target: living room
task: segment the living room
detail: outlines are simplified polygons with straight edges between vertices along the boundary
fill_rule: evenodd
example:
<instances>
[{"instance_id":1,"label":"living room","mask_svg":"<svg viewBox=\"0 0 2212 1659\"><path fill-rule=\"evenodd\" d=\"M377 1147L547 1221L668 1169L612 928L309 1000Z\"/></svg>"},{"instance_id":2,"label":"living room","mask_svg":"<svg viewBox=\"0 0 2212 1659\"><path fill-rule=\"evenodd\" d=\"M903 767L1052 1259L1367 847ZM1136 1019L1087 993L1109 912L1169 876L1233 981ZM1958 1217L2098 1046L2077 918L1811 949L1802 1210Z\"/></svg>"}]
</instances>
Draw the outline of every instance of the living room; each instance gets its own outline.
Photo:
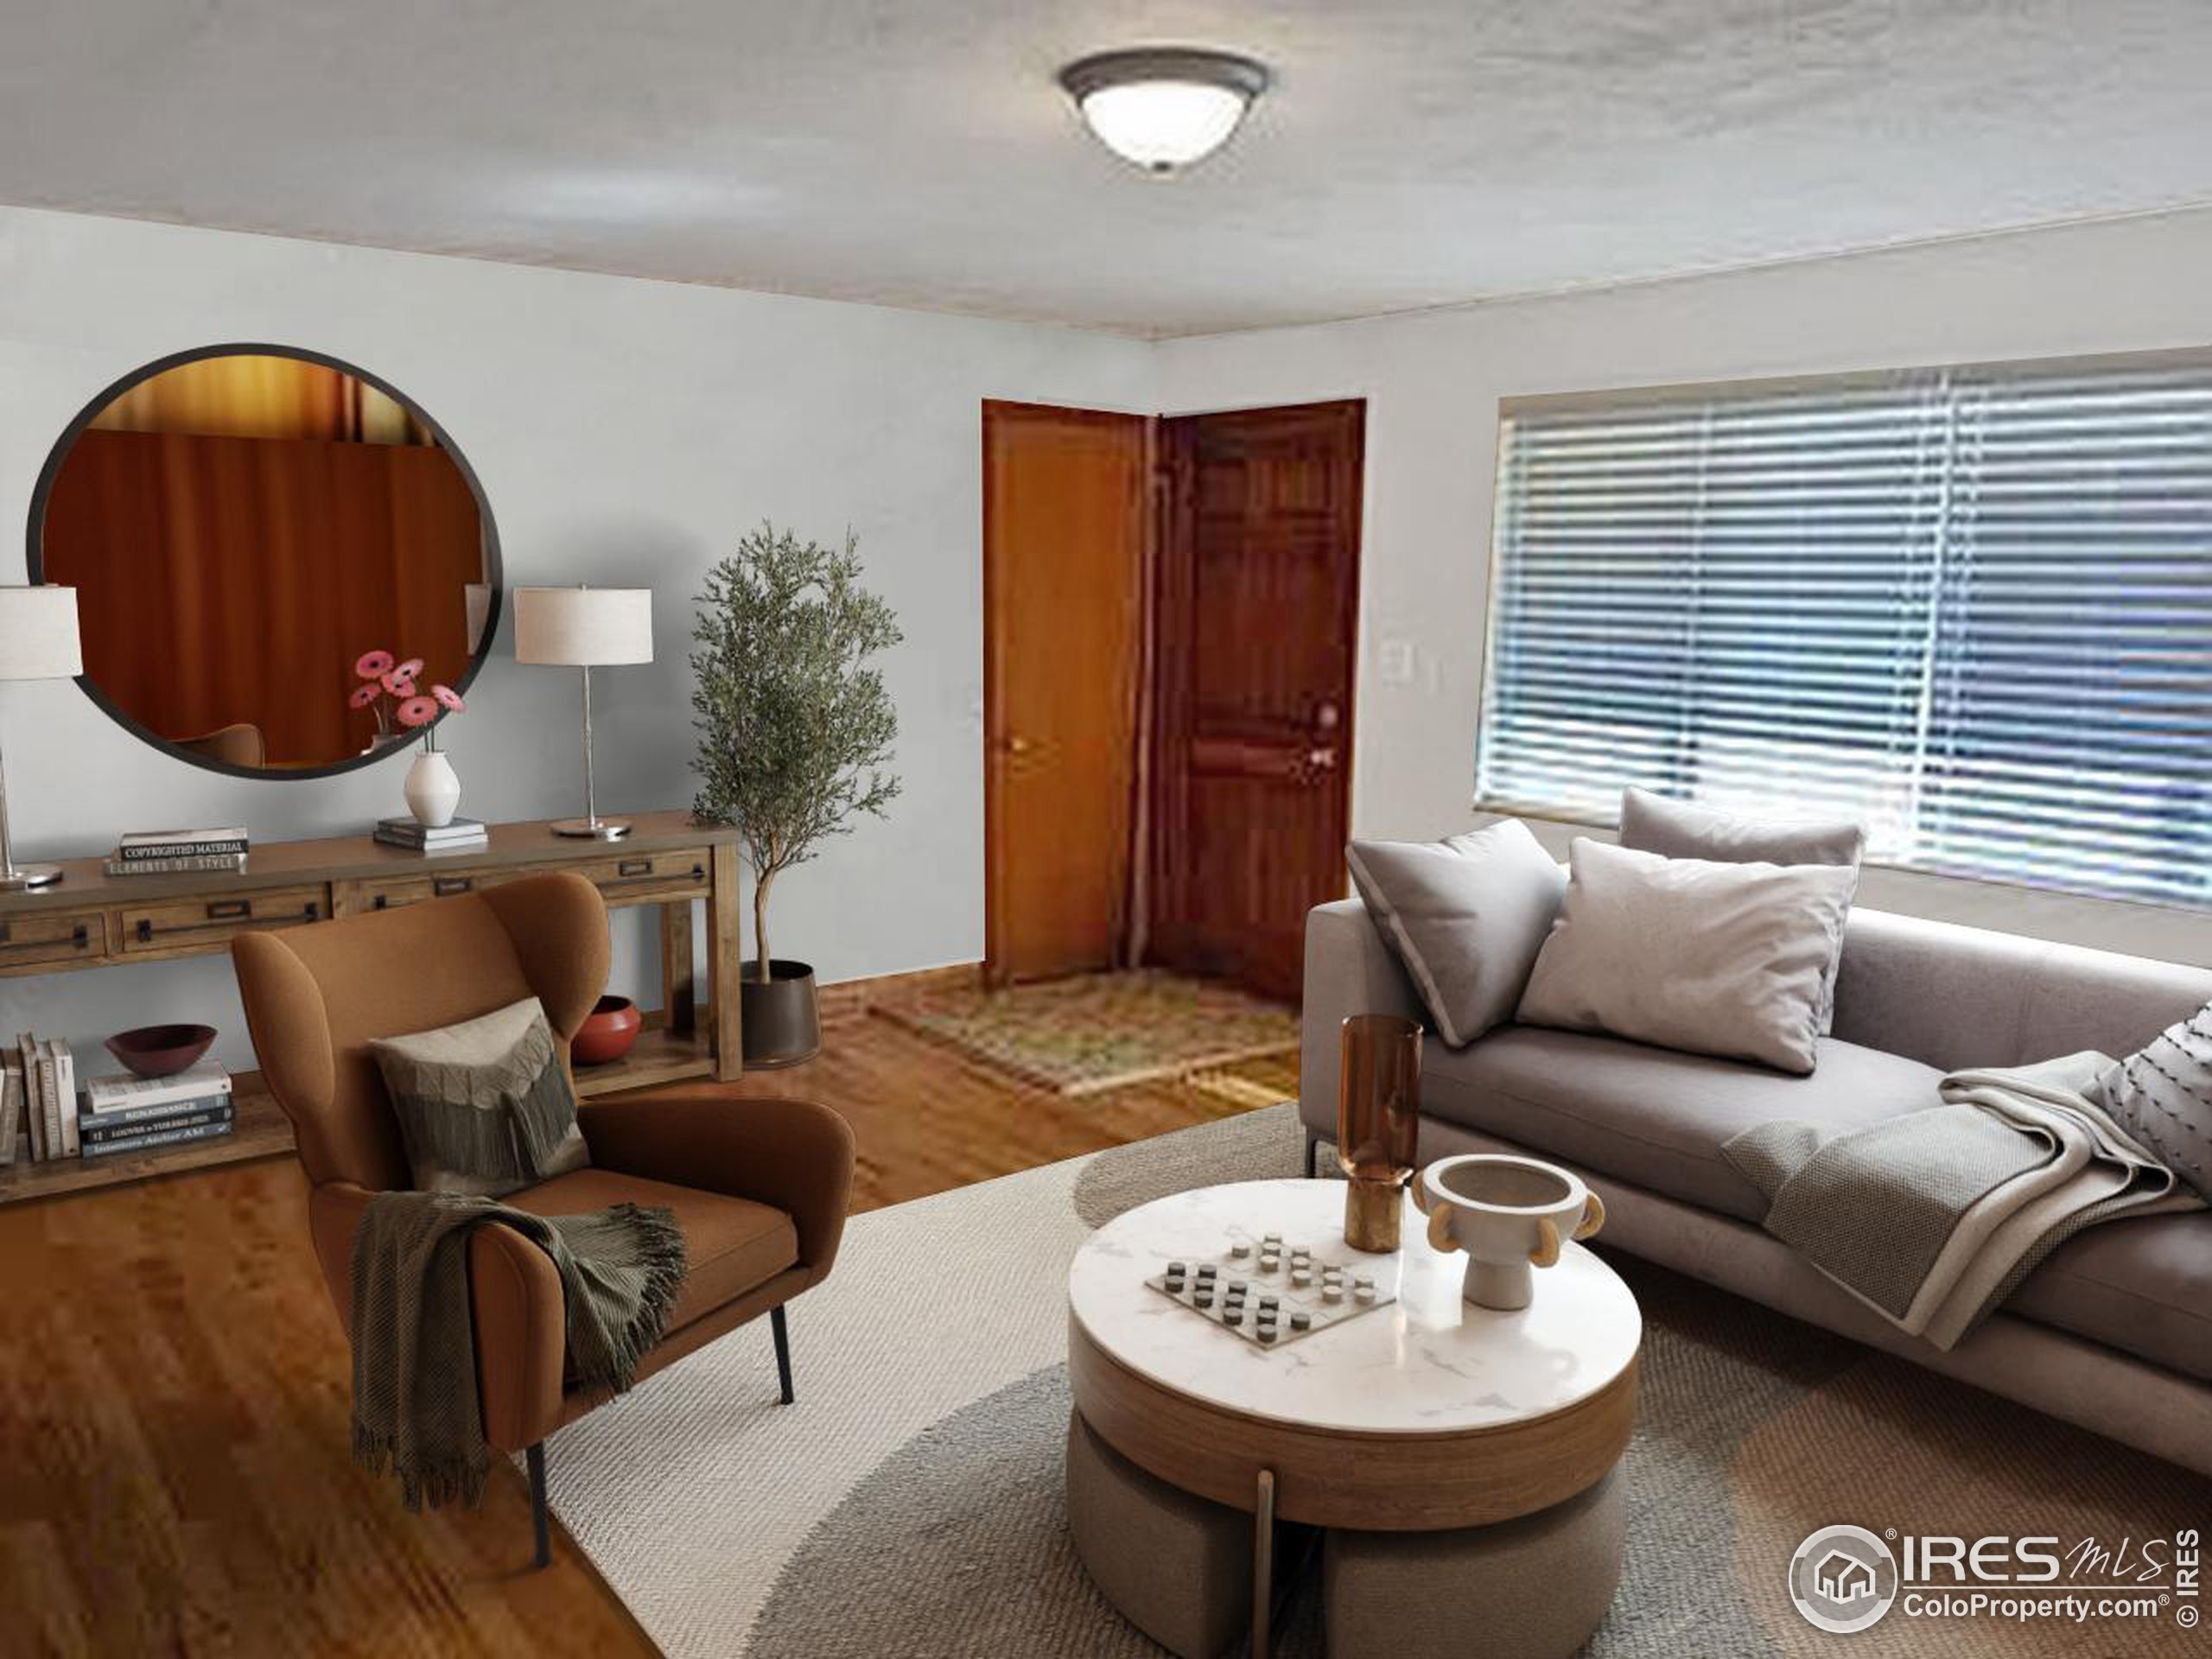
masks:
<instances>
[{"instance_id":1,"label":"living room","mask_svg":"<svg viewBox=\"0 0 2212 1659\"><path fill-rule=\"evenodd\" d=\"M27 538L0 566L0 1043L66 1049L79 1075L0 1166L3 1649L16 1652L1227 1653L1816 1653L1871 1608L1882 1651L2191 1651L2212 1432L2206 1007L2212 997L2212 212L2199 7L1575 6L1489 15L1413 2L1376 8L493 8L365 16L123 5L14 19L0 122L0 501ZM380 596L305 613L281 563L247 582L270 608L194 601L137 529L71 539L95 455L213 433L155 414L162 388L227 371L338 386L355 425L315 444L443 467L467 561L421 626ZM1211 545L1175 517L1180 431L1348 409L1323 565L1344 600L1310 650L1172 600L1178 569L1276 594L1249 524ZM513 1129L480 1180L418 1156L458 1051L402 1047L535 1000ZM370 1324L403 1257L363 1257L370 1211L440 1234L463 1410L435 1423ZM1122 520L1047 478L1029 541L994 504L993 410L1112 433ZM630 1329L595 1374L575 1329L594 1252L626 1248ZM1066 590L1078 543L1122 559L1109 673L1068 668L1112 616ZM839 710L791 770L760 667ZM1891 1224L1872 1251L1801 1205L1854 1153L1851 1208ZM1039 747L1003 671L1025 650L1071 736ZM1071 924L1039 892L1090 894L1065 964L1025 967L1025 942ZM257 709L208 702L213 663L269 666ZM1190 805L1198 749L1265 789ZM356 511L281 556L330 578ZM325 751L280 752L289 703L328 711ZM1191 738L1228 684L1275 700ZM277 515L264 497L208 538L232 550ZM1966 1139L1885 1154L1901 1119ZM207 745L251 724L260 758Z\"/></svg>"}]
</instances>

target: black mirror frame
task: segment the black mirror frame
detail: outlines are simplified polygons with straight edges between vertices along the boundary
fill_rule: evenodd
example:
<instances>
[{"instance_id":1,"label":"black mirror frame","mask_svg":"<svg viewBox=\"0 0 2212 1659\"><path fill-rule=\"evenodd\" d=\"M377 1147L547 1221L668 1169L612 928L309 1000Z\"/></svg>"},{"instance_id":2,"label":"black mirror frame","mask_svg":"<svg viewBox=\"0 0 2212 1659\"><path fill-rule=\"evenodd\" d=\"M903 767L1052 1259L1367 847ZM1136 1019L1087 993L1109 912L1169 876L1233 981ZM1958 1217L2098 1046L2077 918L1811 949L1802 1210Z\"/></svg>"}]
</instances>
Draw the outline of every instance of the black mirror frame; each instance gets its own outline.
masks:
<instances>
[{"instance_id":1,"label":"black mirror frame","mask_svg":"<svg viewBox=\"0 0 2212 1659\"><path fill-rule=\"evenodd\" d=\"M30 583L43 582L43 533L51 492L61 467L81 435L109 404L126 391L169 369L212 358L241 355L276 356L310 363L354 377L395 400L428 430L456 467L475 500L482 531L488 601L481 639L453 689L465 694L486 661L496 638L505 601L504 569L497 525L487 496L474 468L443 427L409 396L378 376L337 357L305 348L258 341L209 345L170 354L123 376L99 392L65 428L42 467L31 496L27 528L27 571ZM415 741L442 722L450 711L442 710L435 720L361 754L320 766L248 768L197 753L152 732L122 710L88 674L76 677L76 683L99 709L132 736L176 760L217 773L262 782L327 778L365 768L406 750Z\"/></svg>"}]
</instances>

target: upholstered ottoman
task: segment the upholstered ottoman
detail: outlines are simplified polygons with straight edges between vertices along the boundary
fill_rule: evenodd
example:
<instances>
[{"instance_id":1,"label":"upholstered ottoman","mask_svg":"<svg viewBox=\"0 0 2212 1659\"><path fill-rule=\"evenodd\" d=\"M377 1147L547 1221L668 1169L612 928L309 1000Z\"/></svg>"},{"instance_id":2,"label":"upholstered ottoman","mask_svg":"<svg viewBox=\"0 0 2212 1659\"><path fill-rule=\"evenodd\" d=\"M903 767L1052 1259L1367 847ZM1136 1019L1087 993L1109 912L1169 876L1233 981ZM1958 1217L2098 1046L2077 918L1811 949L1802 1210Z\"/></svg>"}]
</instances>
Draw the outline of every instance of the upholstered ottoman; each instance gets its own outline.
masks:
<instances>
[{"instance_id":1,"label":"upholstered ottoman","mask_svg":"<svg viewBox=\"0 0 2212 1659\"><path fill-rule=\"evenodd\" d=\"M1604 1618L1618 1583L1624 1541L1624 1484L1617 1469L1594 1486L1549 1509L1493 1525L1451 1530L1374 1532L1331 1529L1323 1546L1323 1579L1329 1659L1461 1659L1476 1650L1521 1659L1564 1659L1579 1650Z\"/></svg>"},{"instance_id":2,"label":"upholstered ottoman","mask_svg":"<svg viewBox=\"0 0 2212 1659\"><path fill-rule=\"evenodd\" d=\"M1253 1527L1250 1516L1190 1494L1145 1471L1106 1445L1077 1414L1071 1414L1067 1445L1066 1485L1070 1523L1076 1549L1097 1587L1135 1625L1181 1659L1217 1659L1243 1640L1250 1608Z\"/></svg>"}]
</instances>

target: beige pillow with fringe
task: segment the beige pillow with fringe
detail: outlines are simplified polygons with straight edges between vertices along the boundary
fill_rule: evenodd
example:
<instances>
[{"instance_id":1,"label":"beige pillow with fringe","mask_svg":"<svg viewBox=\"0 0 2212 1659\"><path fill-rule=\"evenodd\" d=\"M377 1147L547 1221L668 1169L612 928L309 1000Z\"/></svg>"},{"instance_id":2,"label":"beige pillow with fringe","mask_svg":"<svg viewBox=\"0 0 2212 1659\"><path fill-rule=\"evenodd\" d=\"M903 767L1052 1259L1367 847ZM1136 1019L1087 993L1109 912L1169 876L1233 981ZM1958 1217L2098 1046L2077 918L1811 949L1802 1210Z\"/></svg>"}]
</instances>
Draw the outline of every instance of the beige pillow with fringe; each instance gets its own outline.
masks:
<instances>
[{"instance_id":1,"label":"beige pillow with fringe","mask_svg":"<svg viewBox=\"0 0 2212 1659\"><path fill-rule=\"evenodd\" d=\"M417 1190L497 1198L589 1164L588 1146L576 1122L576 1100L558 1046L538 999L529 998L467 1022L370 1043L386 1087Z\"/></svg>"}]
</instances>

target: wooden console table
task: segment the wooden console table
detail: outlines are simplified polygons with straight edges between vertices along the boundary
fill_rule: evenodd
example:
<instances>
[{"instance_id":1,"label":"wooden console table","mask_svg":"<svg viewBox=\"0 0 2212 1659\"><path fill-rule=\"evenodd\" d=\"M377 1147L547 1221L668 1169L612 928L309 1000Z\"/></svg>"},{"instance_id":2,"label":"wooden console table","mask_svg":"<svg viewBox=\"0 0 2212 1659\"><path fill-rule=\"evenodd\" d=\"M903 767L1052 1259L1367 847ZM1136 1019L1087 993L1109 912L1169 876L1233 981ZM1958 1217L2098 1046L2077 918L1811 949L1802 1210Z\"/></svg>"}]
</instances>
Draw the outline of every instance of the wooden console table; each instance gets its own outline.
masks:
<instances>
[{"instance_id":1,"label":"wooden console table","mask_svg":"<svg viewBox=\"0 0 2212 1659\"><path fill-rule=\"evenodd\" d=\"M691 1077L733 1079L741 1072L739 976L741 904L734 830L695 825L687 811L637 815L632 835L612 844L556 837L546 822L491 825L488 846L428 855L383 845L365 836L255 844L243 874L108 877L100 859L67 861L55 887L0 895L0 978L48 974L222 953L238 931L298 926L461 893L550 870L573 870L595 883L610 907L658 906L664 1004L625 1059L579 1072L578 1094L589 1096ZM252 1074L240 1076L233 1134L217 1141L95 1161L67 1159L0 1166L0 1203L290 1151L290 1127ZM692 904L704 902L709 979L704 1007L695 994Z\"/></svg>"}]
</instances>

